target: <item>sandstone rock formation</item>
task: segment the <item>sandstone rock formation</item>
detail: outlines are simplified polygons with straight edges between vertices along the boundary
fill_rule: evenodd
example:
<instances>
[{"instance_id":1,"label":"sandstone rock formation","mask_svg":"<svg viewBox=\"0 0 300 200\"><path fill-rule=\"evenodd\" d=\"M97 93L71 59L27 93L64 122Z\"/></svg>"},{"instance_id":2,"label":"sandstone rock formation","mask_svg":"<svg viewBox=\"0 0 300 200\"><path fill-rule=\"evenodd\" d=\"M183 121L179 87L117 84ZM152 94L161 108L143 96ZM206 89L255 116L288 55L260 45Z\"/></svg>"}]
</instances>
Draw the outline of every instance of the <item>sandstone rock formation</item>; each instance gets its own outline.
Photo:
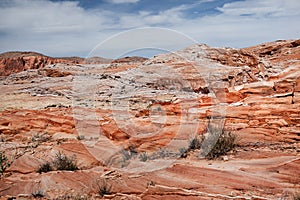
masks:
<instances>
[{"instance_id":1,"label":"sandstone rock formation","mask_svg":"<svg viewBox=\"0 0 300 200\"><path fill-rule=\"evenodd\" d=\"M30 69L37 69L42 68L45 66L56 63L62 63L75 64L82 63L84 59L76 57L64 58L54 58L46 56L43 55L38 53L32 52L8 52L6 53L0 54L0 76L6 76L15 73Z\"/></svg>"},{"instance_id":2,"label":"sandstone rock formation","mask_svg":"<svg viewBox=\"0 0 300 200\"><path fill-rule=\"evenodd\" d=\"M23 71L31 69L40 69L48 65L59 63L70 64L102 64L106 63L107 64L112 62L112 60L99 57L94 57L83 59L85 58L75 57L63 57L57 58L46 56L42 54L34 52L8 52L0 54L0 76L5 76ZM115 63L119 63L116 59ZM123 62L121 59L120 60Z\"/></svg>"},{"instance_id":3,"label":"sandstone rock formation","mask_svg":"<svg viewBox=\"0 0 300 200\"><path fill-rule=\"evenodd\" d=\"M289 199L293 193L300 190L300 104L300 40L282 40L242 49L222 48L212 48L206 45L195 45L174 53L158 55L148 60L140 58L125 58L114 61L105 60L102 64L74 60L74 64L63 64L38 54L22 56L3 56L0 83L1 98L0 115L0 137L1 149L10 165L0 177L0 200L15 197L26 199L34 198L32 194L41 193L45 199L89 198L93 199L102 198L97 193L104 183L112 186L110 193L103 197L112 199ZM180 158L179 150L188 146L189 141L192 137L207 134L210 124L234 134L238 137L238 147L225 157L215 160L207 160L199 157L199 150L188 153L186 158ZM43 163L53 161L58 152L62 152L71 157L75 156L80 171L53 171L40 174L36 172Z\"/></svg>"}]
</instances>

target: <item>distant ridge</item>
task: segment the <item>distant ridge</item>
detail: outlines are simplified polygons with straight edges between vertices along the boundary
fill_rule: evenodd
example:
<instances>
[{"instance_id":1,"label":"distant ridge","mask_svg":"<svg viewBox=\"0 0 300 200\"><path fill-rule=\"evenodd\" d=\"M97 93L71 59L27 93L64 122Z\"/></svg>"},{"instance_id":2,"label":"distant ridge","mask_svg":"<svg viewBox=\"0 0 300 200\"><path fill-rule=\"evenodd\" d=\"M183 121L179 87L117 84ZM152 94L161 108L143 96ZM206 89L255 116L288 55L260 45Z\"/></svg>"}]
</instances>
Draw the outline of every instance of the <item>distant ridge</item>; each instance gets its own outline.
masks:
<instances>
[{"instance_id":1,"label":"distant ridge","mask_svg":"<svg viewBox=\"0 0 300 200\"><path fill-rule=\"evenodd\" d=\"M82 58L74 56L70 57L52 57L41 54L41 53L25 51L26 52L18 51L13 51L9 52L5 52L0 54L0 76L7 76L11 74L16 73L30 69L39 69L44 67L48 65L59 63L72 64L97 64L122 63L139 62L143 62L148 59L141 57L129 57L121 58L114 60L101 57Z\"/></svg>"}]
</instances>

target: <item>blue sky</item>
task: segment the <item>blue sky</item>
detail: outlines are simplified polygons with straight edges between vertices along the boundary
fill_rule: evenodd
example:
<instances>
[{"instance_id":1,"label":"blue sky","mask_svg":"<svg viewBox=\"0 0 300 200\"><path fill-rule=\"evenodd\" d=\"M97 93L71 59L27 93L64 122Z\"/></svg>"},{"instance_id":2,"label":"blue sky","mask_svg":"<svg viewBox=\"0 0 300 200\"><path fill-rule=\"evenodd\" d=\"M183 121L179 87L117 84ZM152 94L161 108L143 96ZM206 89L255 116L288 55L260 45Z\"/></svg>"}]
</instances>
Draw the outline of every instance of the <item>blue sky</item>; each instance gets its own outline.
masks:
<instances>
[{"instance_id":1,"label":"blue sky","mask_svg":"<svg viewBox=\"0 0 300 200\"><path fill-rule=\"evenodd\" d=\"M155 47L158 52L179 50L193 43L205 43L211 46L245 47L264 42L280 39L295 39L300 38L300 0L184 0L97 0L0 0L0 52L19 50L36 51L52 56L80 56L84 57L94 55L106 57L119 57L128 53L142 55L153 54ZM146 52L138 49L148 49Z\"/></svg>"}]
</instances>

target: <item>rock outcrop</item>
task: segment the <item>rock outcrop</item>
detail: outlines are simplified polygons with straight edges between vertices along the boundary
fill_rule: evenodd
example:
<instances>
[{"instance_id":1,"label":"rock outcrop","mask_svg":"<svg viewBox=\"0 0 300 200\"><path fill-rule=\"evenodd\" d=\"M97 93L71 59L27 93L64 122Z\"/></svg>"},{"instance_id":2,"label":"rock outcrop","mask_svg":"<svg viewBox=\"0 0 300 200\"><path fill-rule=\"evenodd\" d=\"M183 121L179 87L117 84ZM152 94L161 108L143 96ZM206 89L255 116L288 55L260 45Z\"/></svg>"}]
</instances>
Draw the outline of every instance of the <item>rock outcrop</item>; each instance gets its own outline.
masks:
<instances>
[{"instance_id":1,"label":"rock outcrop","mask_svg":"<svg viewBox=\"0 0 300 200\"><path fill-rule=\"evenodd\" d=\"M30 69L39 69L51 64L59 63L74 64L78 64L83 62L85 60L82 58L77 57L61 58L54 58L43 55L38 53L32 52L9 52L1 54L0 55L0 76L6 76L15 73Z\"/></svg>"},{"instance_id":2,"label":"rock outcrop","mask_svg":"<svg viewBox=\"0 0 300 200\"><path fill-rule=\"evenodd\" d=\"M288 199L294 193L300 190L300 177L298 173L300 162L300 40L282 40L242 49L222 48L212 48L206 45L195 45L174 53L158 55L150 59L136 58L124 58L113 61L95 58L87 62L76 59L57 61L39 54L14 55L2 54L1 66L0 91L1 104L0 109L0 149L9 164L0 178L0 198L4 199L17 197L29 199L38 192L47 199L63 198L101 198L98 192L105 184L111 190L105 197L111 199L277 199ZM199 158L201 151L188 152L182 159L180 152L189 145L189 141L195 136L199 137L221 131L230 132L238 137L238 147L227 155L216 160L208 160ZM77 161L79 170L73 172L58 170L40 174L35 171L44 163L53 161L59 152L62 152Z\"/></svg>"}]
</instances>

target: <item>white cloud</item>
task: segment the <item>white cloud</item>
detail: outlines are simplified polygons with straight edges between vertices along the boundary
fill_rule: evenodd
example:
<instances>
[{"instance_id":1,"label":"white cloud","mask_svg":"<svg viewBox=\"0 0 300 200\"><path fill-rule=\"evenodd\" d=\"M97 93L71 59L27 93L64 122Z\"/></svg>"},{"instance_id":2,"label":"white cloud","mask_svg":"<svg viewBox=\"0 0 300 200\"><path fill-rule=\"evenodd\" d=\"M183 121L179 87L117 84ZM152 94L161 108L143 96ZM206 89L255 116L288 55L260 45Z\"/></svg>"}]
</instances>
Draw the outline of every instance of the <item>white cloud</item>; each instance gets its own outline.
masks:
<instances>
[{"instance_id":1,"label":"white cloud","mask_svg":"<svg viewBox=\"0 0 300 200\"><path fill-rule=\"evenodd\" d=\"M165 26L169 26L176 25L182 23L184 23L185 20L182 14L182 11L186 9L185 6L179 6L177 7L176 7L155 13L144 11L142 11L137 14L127 14L121 15L119 19L120 19L119 23L123 28L128 27L132 28L144 26L160 26L158 25Z\"/></svg>"},{"instance_id":2,"label":"white cloud","mask_svg":"<svg viewBox=\"0 0 300 200\"><path fill-rule=\"evenodd\" d=\"M300 13L300 5L299 0L259 0L261 1L253 0L248 0L244 1L240 1L232 3L225 4L222 8L217 9L227 15L251 15L264 17L266 16L270 17L271 16L286 16L299 15Z\"/></svg>"},{"instance_id":3,"label":"white cloud","mask_svg":"<svg viewBox=\"0 0 300 200\"><path fill-rule=\"evenodd\" d=\"M95 26L101 26L105 24L108 20L103 13L100 17L97 13L90 12L86 12L83 8L79 7L78 2L72 2L68 1L64 2L56 2L56 3L44 0L12 0L12 3L6 7L0 8L1 17L0 26L0 30L5 31L15 31L22 30L23 33L27 31L35 33L42 32L52 33L70 32L94 29Z\"/></svg>"},{"instance_id":4,"label":"white cloud","mask_svg":"<svg viewBox=\"0 0 300 200\"><path fill-rule=\"evenodd\" d=\"M298 26L300 19L300 5L297 0L263 0L259 1L253 0L246 0L226 4L221 8L218 9L223 13L215 16L207 16L200 18L187 21L183 26L178 27L178 30L183 31L188 34L191 35L200 42L208 43L209 45L218 46L245 47L264 42L277 40L278 39L296 39L300 37L300 26Z\"/></svg>"},{"instance_id":5,"label":"white cloud","mask_svg":"<svg viewBox=\"0 0 300 200\"><path fill-rule=\"evenodd\" d=\"M34 50L57 56L61 55L76 54L83 56L87 49L92 48L94 44L103 39L102 37L107 37L108 33L99 33L99 30L110 28L114 26L113 18L113 13L109 11L99 10L85 10L79 6L78 2L65 1L63 2L53 2L46 0L10 0L0 7L0 39L1 47L0 51L15 50Z\"/></svg>"},{"instance_id":6,"label":"white cloud","mask_svg":"<svg viewBox=\"0 0 300 200\"><path fill-rule=\"evenodd\" d=\"M200 43L207 43L214 46L223 46L242 47L272 40L281 39L299 38L300 26L298 26L300 19L300 5L297 0L248 0L228 3L217 9L222 13L215 15L200 17L186 18L186 14L193 5L182 5L158 12L141 10L136 13L114 13L112 4L112 10L104 10L97 8L90 10L83 9L78 3L73 1L53 2L46 0L0 0L0 51L17 50L32 50L55 56L77 55L84 56L99 43L109 37L123 30L127 30L131 28L145 27L166 27L180 31L195 39ZM172 46L172 49L183 48L183 43L177 40L169 40L168 36L159 33L156 37L151 37L151 42L156 43L161 42L167 46L168 41ZM113 48L119 48L123 50L127 47L123 44L138 43L143 44L141 36L128 37L122 41L113 44ZM107 47L111 53L114 49ZM144 40L148 40L149 36L145 36ZM125 0L118 0L118 2L125 2Z\"/></svg>"},{"instance_id":7,"label":"white cloud","mask_svg":"<svg viewBox=\"0 0 300 200\"><path fill-rule=\"evenodd\" d=\"M107 0L111 3L117 4L130 3L136 3L140 1L141 0Z\"/></svg>"}]
</instances>

